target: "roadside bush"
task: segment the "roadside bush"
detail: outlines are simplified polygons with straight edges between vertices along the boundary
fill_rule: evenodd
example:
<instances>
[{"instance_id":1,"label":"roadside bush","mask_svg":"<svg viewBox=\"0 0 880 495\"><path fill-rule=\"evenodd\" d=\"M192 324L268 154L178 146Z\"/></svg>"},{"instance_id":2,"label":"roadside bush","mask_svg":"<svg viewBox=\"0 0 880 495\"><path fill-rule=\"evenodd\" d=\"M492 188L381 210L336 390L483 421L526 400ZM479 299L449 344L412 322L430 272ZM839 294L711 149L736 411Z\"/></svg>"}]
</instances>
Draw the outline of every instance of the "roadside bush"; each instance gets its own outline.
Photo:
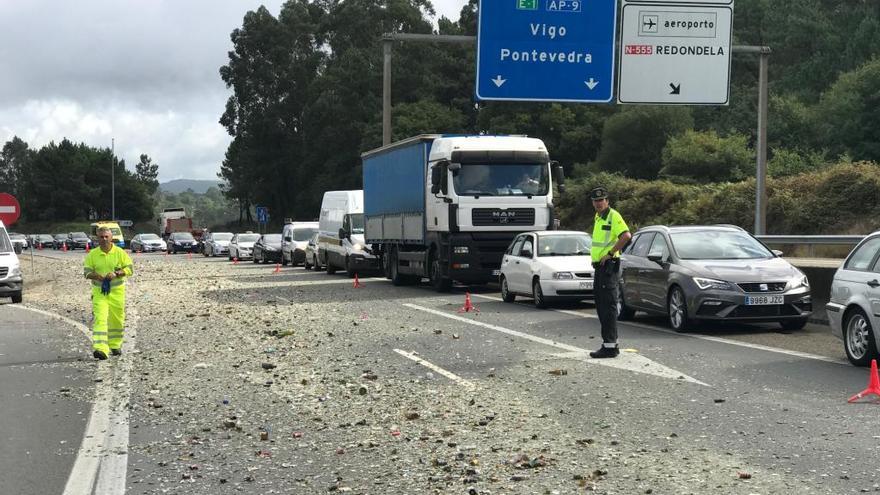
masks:
<instances>
[{"instance_id":1,"label":"roadside bush","mask_svg":"<svg viewBox=\"0 0 880 495\"><path fill-rule=\"evenodd\" d=\"M687 130L682 135L670 137L662 152L662 161L663 167L660 171L660 176L672 179L679 178L688 178L700 183L719 182L742 180L748 175L749 166L752 160L752 151L748 148L747 139L744 135L734 134L728 137L721 137L714 130L704 131Z\"/></svg>"}]
</instances>

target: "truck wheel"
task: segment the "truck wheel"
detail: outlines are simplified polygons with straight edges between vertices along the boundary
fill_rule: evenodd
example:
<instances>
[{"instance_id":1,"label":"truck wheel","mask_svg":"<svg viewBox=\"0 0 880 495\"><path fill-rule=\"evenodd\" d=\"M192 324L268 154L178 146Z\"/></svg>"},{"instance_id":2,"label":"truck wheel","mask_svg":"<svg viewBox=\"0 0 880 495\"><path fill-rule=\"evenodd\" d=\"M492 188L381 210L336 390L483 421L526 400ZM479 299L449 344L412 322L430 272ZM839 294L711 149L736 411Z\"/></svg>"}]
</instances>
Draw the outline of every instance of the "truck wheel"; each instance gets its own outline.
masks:
<instances>
[{"instance_id":1,"label":"truck wheel","mask_svg":"<svg viewBox=\"0 0 880 495\"><path fill-rule=\"evenodd\" d=\"M13 293L11 297L12 301L12 303L17 304L22 303L23 299L23 295L22 291L20 291L16 293Z\"/></svg>"},{"instance_id":2,"label":"truck wheel","mask_svg":"<svg viewBox=\"0 0 880 495\"><path fill-rule=\"evenodd\" d=\"M287 266L288 265L288 261L283 251L282 250L281 263L283 266ZM292 260L292 257L291 258Z\"/></svg>"},{"instance_id":3,"label":"truck wheel","mask_svg":"<svg viewBox=\"0 0 880 495\"><path fill-rule=\"evenodd\" d=\"M336 273L336 268L332 263L331 256L330 258L329 253L325 253L325 257L326 271L328 275L332 275Z\"/></svg>"},{"instance_id":4,"label":"truck wheel","mask_svg":"<svg viewBox=\"0 0 880 495\"><path fill-rule=\"evenodd\" d=\"M447 277L443 277L439 257L437 256L435 251L432 251L430 258L430 274L429 281L431 286L438 292L449 292L452 287L452 280Z\"/></svg>"},{"instance_id":5,"label":"truck wheel","mask_svg":"<svg viewBox=\"0 0 880 495\"><path fill-rule=\"evenodd\" d=\"M386 271L388 272L388 277L394 286L401 286L408 285L410 278L399 273L398 257L396 248L392 248L387 258L388 259Z\"/></svg>"},{"instance_id":6,"label":"truck wheel","mask_svg":"<svg viewBox=\"0 0 880 495\"><path fill-rule=\"evenodd\" d=\"M345 269L346 273L349 278L354 278L356 274L356 272L351 268L350 261L350 257L346 255L344 265L345 263Z\"/></svg>"}]
</instances>

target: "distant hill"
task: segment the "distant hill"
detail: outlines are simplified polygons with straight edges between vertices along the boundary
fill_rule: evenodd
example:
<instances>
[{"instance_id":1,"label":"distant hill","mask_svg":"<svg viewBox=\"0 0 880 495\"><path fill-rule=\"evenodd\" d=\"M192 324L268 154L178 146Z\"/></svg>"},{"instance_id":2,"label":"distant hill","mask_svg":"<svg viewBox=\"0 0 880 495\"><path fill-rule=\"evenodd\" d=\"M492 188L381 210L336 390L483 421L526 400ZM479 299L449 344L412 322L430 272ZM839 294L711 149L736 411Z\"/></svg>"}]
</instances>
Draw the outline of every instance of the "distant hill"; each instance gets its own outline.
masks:
<instances>
[{"instance_id":1,"label":"distant hill","mask_svg":"<svg viewBox=\"0 0 880 495\"><path fill-rule=\"evenodd\" d=\"M219 187L222 181L216 180L204 180L182 179L178 179L163 183L160 183L159 187L161 191L175 194L184 192L188 189L192 189L196 193L203 194L211 187Z\"/></svg>"}]
</instances>

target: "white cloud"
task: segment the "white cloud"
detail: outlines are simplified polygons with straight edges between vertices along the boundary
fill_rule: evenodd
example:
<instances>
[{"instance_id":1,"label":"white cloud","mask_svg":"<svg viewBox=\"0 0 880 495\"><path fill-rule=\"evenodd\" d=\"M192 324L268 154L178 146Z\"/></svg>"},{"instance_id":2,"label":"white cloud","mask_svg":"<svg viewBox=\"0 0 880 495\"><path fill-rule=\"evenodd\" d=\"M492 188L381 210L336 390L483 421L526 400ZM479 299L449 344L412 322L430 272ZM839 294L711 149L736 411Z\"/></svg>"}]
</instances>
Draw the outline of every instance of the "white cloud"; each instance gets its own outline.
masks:
<instances>
[{"instance_id":1,"label":"white cloud","mask_svg":"<svg viewBox=\"0 0 880 495\"><path fill-rule=\"evenodd\" d=\"M68 1L46 0L0 0L0 75L0 143L19 135L34 149L65 138L97 147L109 147L113 138L117 155L133 168L141 153L146 153L159 165L160 181L178 178L216 178L230 139L218 122L230 92L219 77L218 69L228 61L227 53L232 47L229 37L232 30L240 26L245 13L263 4L276 16L284 0L88 0ZM455 20L467 0L435 0L436 13Z\"/></svg>"}]
</instances>

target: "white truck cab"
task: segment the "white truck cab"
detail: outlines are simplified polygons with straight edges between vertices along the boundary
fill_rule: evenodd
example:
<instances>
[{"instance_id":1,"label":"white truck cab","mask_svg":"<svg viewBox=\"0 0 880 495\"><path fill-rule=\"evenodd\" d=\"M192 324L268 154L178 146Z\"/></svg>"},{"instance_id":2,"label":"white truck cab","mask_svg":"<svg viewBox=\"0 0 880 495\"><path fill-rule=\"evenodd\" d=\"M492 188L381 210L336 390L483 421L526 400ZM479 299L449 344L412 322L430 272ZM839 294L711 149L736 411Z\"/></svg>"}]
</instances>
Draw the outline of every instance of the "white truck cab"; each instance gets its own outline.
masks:
<instances>
[{"instance_id":1,"label":"white truck cab","mask_svg":"<svg viewBox=\"0 0 880 495\"><path fill-rule=\"evenodd\" d=\"M363 190L353 190L349 191L326 191L322 201L319 220L318 253L320 262L325 265L329 274L333 274L338 269L344 269L350 277L361 271L378 270L378 262L369 245L366 245L364 237L364 207Z\"/></svg>"},{"instance_id":2,"label":"white truck cab","mask_svg":"<svg viewBox=\"0 0 880 495\"><path fill-rule=\"evenodd\" d=\"M23 278L20 263L17 255L21 253L21 248L17 245L14 247L9 237L5 225L0 220L0 297L11 297L13 303L21 303L23 298Z\"/></svg>"}]
</instances>

